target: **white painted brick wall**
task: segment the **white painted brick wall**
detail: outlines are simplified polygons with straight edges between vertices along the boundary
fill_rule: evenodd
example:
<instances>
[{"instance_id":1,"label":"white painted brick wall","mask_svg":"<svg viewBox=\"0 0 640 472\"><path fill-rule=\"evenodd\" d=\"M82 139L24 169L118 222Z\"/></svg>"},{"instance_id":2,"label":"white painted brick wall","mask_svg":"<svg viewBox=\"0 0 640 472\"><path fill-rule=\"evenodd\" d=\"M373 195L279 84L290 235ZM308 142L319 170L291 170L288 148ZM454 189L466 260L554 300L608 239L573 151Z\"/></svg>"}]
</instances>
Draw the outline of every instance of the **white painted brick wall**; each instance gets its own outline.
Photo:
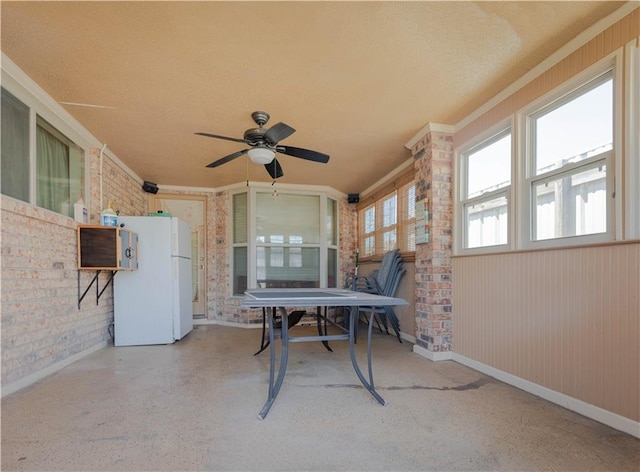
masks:
<instances>
[{"instance_id":1,"label":"white painted brick wall","mask_svg":"<svg viewBox=\"0 0 640 472\"><path fill-rule=\"evenodd\" d=\"M113 305L112 286L106 289L96 306L95 284L89 291L78 310L78 285L76 224L72 219L9 197L0 196L0 249L2 258L0 272L1 302L2 386L5 387L64 361L68 358L103 343L109 339L108 328L113 318ZM147 214L147 199L139 183L108 158L104 158L103 186L105 205L109 198L127 214ZM90 155L90 209L91 223L97 224L99 220L98 150L92 149ZM80 271L80 291L84 291L96 273L92 271ZM99 277L100 290L106 284L109 274L105 271Z\"/></svg>"}]
</instances>

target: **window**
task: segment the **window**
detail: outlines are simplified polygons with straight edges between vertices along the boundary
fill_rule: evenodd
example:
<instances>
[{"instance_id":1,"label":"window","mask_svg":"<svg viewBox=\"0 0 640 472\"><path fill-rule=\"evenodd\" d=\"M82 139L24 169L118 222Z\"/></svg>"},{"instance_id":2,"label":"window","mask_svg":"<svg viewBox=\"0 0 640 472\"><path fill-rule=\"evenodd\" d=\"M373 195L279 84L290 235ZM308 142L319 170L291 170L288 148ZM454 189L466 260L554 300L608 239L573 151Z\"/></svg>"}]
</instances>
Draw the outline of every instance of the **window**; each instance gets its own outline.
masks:
<instances>
[{"instance_id":1,"label":"window","mask_svg":"<svg viewBox=\"0 0 640 472\"><path fill-rule=\"evenodd\" d=\"M232 223L233 239L232 243L233 249L233 273L232 289L234 294L242 294L248 289L248 194L246 193L237 193L232 196Z\"/></svg>"},{"instance_id":2,"label":"window","mask_svg":"<svg viewBox=\"0 0 640 472\"><path fill-rule=\"evenodd\" d=\"M506 245L508 241L508 205L511 182L511 167L512 153L511 130L507 129L465 152L460 154L462 174L465 176L461 183L461 204L463 217L464 237L463 248L473 248L491 246Z\"/></svg>"},{"instance_id":3,"label":"window","mask_svg":"<svg viewBox=\"0 0 640 472\"><path fill-rule=\"evenodd\" d=\"M320 195L304 195L279 192L277 197L260 189L253 189L248 192L232 194L233 248L233 295L240 295L249 287L268 288L323 287L337 287L337 201Z\"/></svg>"},{"instance_id":4,"label":"window","mask_svg":"<svg viewBox=\"0 0 640 472\"><path fill-rule=\"evenodd\" d=\"M502 123L456 150L455 248L458 253L475 253L521 249L554 247L610 241L616 237L615 217L616 209L614 181L616 162L616 134L614 127L619 103L620 65L613 55L517 112L507 123ZM624 204L618 199L620 215Z\"/></svg>"},{"instance_id":5,"label":"window","mask_svg":"<svg viewBox=\"0 0 640 472\"><path fill-rule=\"evenodd\" d=\"M1 147L2 175L2 193L67 216L73 216L73 203L81 197L85 199L85 176L84 153L80 147L9 92L2 87L2 143ZM35 121L35 139L32 141L30 124Z\"/></svg>"},{"instance_id":6,"label":"window","mask_svg":"<svg viewBox=\"0 0 640 472\"><path fill-rule=\"evenodd\" d=\"M69 216L73 216L73 203L84 196L84 161L81 149L41 118L37 116L36 139L36 205Z\"/></svg>"},{"instance_id":7,"label":"window","mask_svg":"<svg viewBox=\"0 0 640 472\"><path fill-rule=\"evenodd\" d=\"M535 241L602 233L607 232L607 173L613 154L613 73L609 71L564 97L529 115L528 120L528 132L531 137L530 161L528 183L530 188L531 216L531 240Z\"/></svg>"},{"instance_id":8,"label":"window","mask_svg":"<svg viewBox=\"0 0 640 472\"><path fill-rule=\"evenodd\" d=\"M373 196L369 198L360 206L358 214L359 234L359 253L362 258L381 256L389 250L399 249L403 252L415 252L415 185L412 171L401 177L388 188L384 188Z\"/></svg>"},{"instance_id":9,"label":"window","mask_svg":"<svg viewBox=\"0 0 640 472\"><path fill-rule=\"evenodd\" d=\"M29 108L2 87L1 94L1 182L2 193L21 200L28 202L30 193L29 176Z\"/></svg>"}]
</instances>

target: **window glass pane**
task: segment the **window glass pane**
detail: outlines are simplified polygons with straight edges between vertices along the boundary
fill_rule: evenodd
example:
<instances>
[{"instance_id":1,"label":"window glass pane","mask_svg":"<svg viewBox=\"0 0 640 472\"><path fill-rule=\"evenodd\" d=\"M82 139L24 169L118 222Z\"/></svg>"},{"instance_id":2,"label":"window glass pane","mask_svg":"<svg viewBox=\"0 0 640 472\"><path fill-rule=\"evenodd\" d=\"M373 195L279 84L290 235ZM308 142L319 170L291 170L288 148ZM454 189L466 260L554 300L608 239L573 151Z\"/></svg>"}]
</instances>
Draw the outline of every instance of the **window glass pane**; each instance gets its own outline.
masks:
<instances>
[{"instance_id":1,"label":"window glass pane","mask_svg":"<svg viewBox=\"0 0 640 472\"><path fill-rule=\"evenodd\" d=\"M412 184L407 190L407 218L412 219L410 218L415 218L416 214L415 213L415 200L416 202L415 193L415 184Z\"/></svg>"},{"instance_id":2,"label":"window glass pane","mask_svg":"<svg viewBox=\"0 0 640 472\"><path fill-rule=\"evenodd\" d=\"M247 289L247 247L235 247L233 250L233 295L242 295Z\"/></svg>"},{"instance_id":3,"label":"window glass pane","mask_svg":"<svg viewBox=\"0 0 640 472\"><path fill-rule=\"evenodd\" d=\"M62 142L42 127L38 126L36 139L37 149L37 184L36 188L37 196L37 205L69 216L71 200L69 185L69 148Z\"/></svg>"},{"instance_id":4,"label":"window glass pane","mask_svg":"<svg viewBox=\"0 0 640 472\"><path fill-rule=\"evenodd\" d=\"M2 87L1 92L1 140L1 181L0 185L3 194L25 201L29 202L29 108Z\"/></svg>"},{"instance_id":5,"label":"window glass pane","mask_svg":"<svg viewBox=\"0 0 640 472\"><path fill-rule=\"evenodd\" d=\"M396 232L395 230L391 231L388 231L383 233L383 250L384 252L395 249L397 247Z\"/></svg>"},{"instance_id":6,"label":"window glass pane","mask_svg":"<svg viewBox=\"0 0 640 472\"><path fill-rule=\"evenodd\" d=\"M295 248L281 247L257 247L258 273L257 283L259 288L293 288L302 287L307 288L320 286L319 254L319 248L309 248L299 247ZM277 265L272 264L273 260L277 261Z\"/></svg>"},{"instance_id":7,"label":"window glass pane","mask_svg":"<svg viewBox=\"0 0 640 472\"><path fill-rule=\"evenodd\" d=\"M406 223L404 227L405 241L406 247L400 249L402 250L409 251L415 251L416 243L416 226L415 219L410 222Z\"/></svg>"},{"instance_id":8,"label":"window glass pane","mask_svg":"<svg viewBox=\"0 0 640 472\"><path fill-rule=\"evenodd\" d=\"M284 267L284 247L272 247L267 249L266 251L269 255L269 263L270 261L269 267Z\"/></svg>"},{"instance_id":9,"label":"window glass pane","mask_svg":"<svg viewBox=\"0 0 640 472\"><path fill-rule=\"evenodd\" d=\"M393 195L383 201L382 205L383 211L383 227L391 226L396 224L397 220L397 197L395 193Z\"/></svg>"},{"instance_id":10,"label":"window glass pane","mask_svg":"<svg viewBox=\"0 0 640 472\"><path fill-rule=\"evenodd\" d=\"M287 249L289 256L289 266L298 268L302 267L302 248L291 247Z\"/></svg>"},{"instance_id":11,"label":"window glass pane","mask_svg":"<svg viewBox=\"0 0 640 472\"><path fill-rule=\"evenodd\" d=\"M371 233L375 231L375 207L373 206L365 210L364 217L364 233Z\"/></svg>"},{"instance_id":12,"label":"window glass pane","mask_svg":"<svg viewBox=\"0 0 640 472\"><path fill-rule=\"evenodd\" d=\"M535 119L535 175L539 175L553 169L559 168L566 164L583 160L611 149L613 137L613 82L610 77L608 80L576 98L540 116Z\"/></svg>"},{"instance_id":13,"label":"window glass pane","mask_svg":"<svg viewBox=\"0 0 640 472\"><path fill-rule=\"evenodd\" d=\"M290 243L294 238L297 242L301 236L304 244L320 244L320 196L315 196L284 194L279 195L277 199L273 197L271 193L256 193L256 236L258 242L265 241L270 242L274 236L283 236L283 243Z\"/></svg>"},{"instance_id":14,"label":"window glass pane","mask_svg":"<svg viewBox=\"0 0 640 472\"><path fill-rule=\"evenodd\" d=\"M233 195L233 243L245 243L248 241L247 232L247 193L241 193Z\"/></svg>"},{"instance_id":15,"label":"window glass pane","mask_svg":"<svg viewBox=\"0 0 640 472\"><path fill-rule=\"evenodd\" d=\"M511 167L511 133L488 145L476 151L470 153L467 157L467 198L472 198L486 192L493 191L504 187L510 185Z\"/></svg>"},{"instance_id":16,"label":"window glass pane","mask_svg":"<svg viewBox=\"0 0 640 472\"><path fill-rule=\"evenodd\" d=\"M328 286L328 287L333 288L337 287L338 280L337 259L337 250L329 248L328 250L327 261Z\"/></svg>"},{"instance_id":17,"label":"window glass pane","mask_svg":"<svg viewBox=\"0 0 640 472\"><path fill-rule=\"evenodd\" d=\"M327 243L330 245L337 245L337 202L331 198L327 198L327 225L326 229L327 233Z\"/></svg>"},{"instance_id":18,"label":"window glass pane","mask_svg":"<svg viewBox=\"0 0 640 472\"><path fill-rule=\"evenodd\" d=\"M508 224L507 217L507 200L505 196L501 196L493 199L466 205L465 210L467 236L467 242L466 247L470 248L506 244Z\"/></svg>"},{"instance_id":19,"label":"window glass pane","mask_svg":"<svg viewBox=\"0 0 640 472\"><path fill-rule=\"evenodd\" d=\"M533 192L535 208L534 215L535 219L533 233L536 240L600 233L606 232L606 165L602 165L579 171L572 174L566 174L555 179L538 182L533 185Z\"/></svg>"},{"instance_id":20,"label":"window glass pane","mask_svg":"<svg viewBox=\"0 0 640 472\"><path fill-rule=\"evenodd\" d=\"M269 242L275 244L282 244L286 241L284 235L280 234L273 234L268 237L267 242ZM291 242L296 241L296 242L301 241L302 237L294 235L290 237Z\"/></svg>"},{"instance_id":21,"label":"window glass pane","mask_svg":"<svg viewBox=\"0 0 640 472\"><path fill-rule=\"evenodd\" d=\"M416 214L415 207L415 183L410 182L398 190L399 199L398 204L398 212L397 241L397 247L402 251L415 251L415 218Z\"/></svg>"},{"instance_id":22,"label":"window glass pane","mask_svg":"<svg viewBox=\"0 0 640 472\"><path fill-rule=\"evenodd\" d=\"M370 236L363 239L363 255L364 257L371 256L375 254L375 238L374 236Z\"/></svg>"},{"instance_id":23,"label":"window glass pane","mask_svg":"<svg viewBox=\"0 0 640 472\"><path fill-rule=\"evenodd\" d=\"M73 215L73 203L84 196L84 160L83 151L70 140L41 118L37 116L36 141L36 205L69 216Z\"/></svg>"}]
</instances>

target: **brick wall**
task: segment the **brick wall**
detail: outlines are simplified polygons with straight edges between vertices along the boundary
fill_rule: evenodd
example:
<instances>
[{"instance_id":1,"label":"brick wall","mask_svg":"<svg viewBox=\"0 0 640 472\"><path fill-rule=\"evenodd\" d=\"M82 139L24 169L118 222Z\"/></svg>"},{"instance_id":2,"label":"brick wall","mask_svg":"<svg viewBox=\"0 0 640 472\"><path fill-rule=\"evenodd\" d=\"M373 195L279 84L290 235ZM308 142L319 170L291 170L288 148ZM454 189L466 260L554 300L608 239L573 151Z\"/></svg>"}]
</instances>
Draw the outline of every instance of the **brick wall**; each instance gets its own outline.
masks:
<instances>
[{"instance_id":1,"label":"brick wall","mask_svg":"<svg viewBox=\"0 0 640 472\"><path fill-rule=\"evenodd\" d=\"M78 285L76 223L70 218L3 195L0 199L2 267L0 271L1 297L2 387L11 392L11 385L63 362L74 355L103 344L109 340L109 327L113 317L112 286L106 290L96 306L95 285L89 292L78 309ZM146 198L138 182L105 156L103 178L104 200L110 199L128 214L144 214L146 210ZM99 223L99 175L98 150L94 149L89 154L91 223ZM80 287L83 292L96 272L80 271ZM106 282L108 274L103 272L98 281L101 289Z\"/></svg>"},{"instance_id":2,"label":"brick wall","mask_svg":"<svg viewBox=\"0 0 640 472\"><path fill-rule=\"evenodd\" d=\"M416 200L428 199L430 234L429 242L416 246L415 269L416 344L433 352L441 352L452 351L452 259L453 199L453 134L430 132L411 149L415 159L416 179Z\"/></svg>"},{"instance_id":3,"label":"brick wall","mask_svg":"<svg viewBox=\"0 0 640 472\"><path fill-rule=\"evenodd\" d=\"M232 243L229 239L229 232L228 227L230 207L230 193L226 191L220 191L215 193L214 213L208 221L208 229L212 241L209 247L214 249L209 257L212 269L208 283L209 296L208 301L208 312L213 315L213 319L226 322L239 323L257 322L257 310L249 312L240 308L241 297L230 297L232 283L230 259L232 252Z\"/></svg>"},{"instance_id":4,"label":"brick wall","mask_svg":"<svg viewBox=\"0 0 640 472\"><path fill-rule=\"evenodd\" d=\"M91 224L100 224L100 213L108 204L110 200L113 204L113 209L124 215L133 216L143 216L148 214L148 202L146 194L141 188L141 182L125 172L112 160L103 153L102 178L102 209L100 206L101 202L100 193L100 150L93 147L90 151L90 202L89 207Z\"/></svg>"},{"instance_id":5,"label":"brick wall","mask_svg":"<svg viewBox=\"0 0 640 472\"><path fill-rule=\"evenodd\" d=\"M338 200L339 224L339 273L338 288L343 288L346 278L354 275L355 263L355 253L358 246L358 241L357 212L356 205L348 203L346 198Z\"/></svg>"}]
</instances>

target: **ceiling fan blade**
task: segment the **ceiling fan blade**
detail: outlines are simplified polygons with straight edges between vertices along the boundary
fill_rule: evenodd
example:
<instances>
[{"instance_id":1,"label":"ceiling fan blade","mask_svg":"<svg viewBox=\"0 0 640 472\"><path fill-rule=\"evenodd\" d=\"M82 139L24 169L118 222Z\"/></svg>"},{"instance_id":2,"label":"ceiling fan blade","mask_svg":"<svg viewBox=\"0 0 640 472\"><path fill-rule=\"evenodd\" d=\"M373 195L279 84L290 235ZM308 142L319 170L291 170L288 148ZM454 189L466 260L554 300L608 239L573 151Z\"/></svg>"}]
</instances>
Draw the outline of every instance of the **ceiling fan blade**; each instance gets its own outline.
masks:
<instances>
[{"instance_id":1,"label":"ceiling fan blade","mask_svg":"<svg viewBox=\"0 0 640 472\"><path fill-rule=\"evenodd\" d=\"M273 179L281 178L284 174L281 166L279 162L274 158L272 162L264 165L265 168L269 174Z\"/></svg>"},{"instance_id":2,"label":"ceiling fan blade","mask_svg":"<svg viewBox=\"0 0 640 472\"><path fill-rule=\"evenodd\" d=\"M265 133L264 138L267 143L273 145L286 138L295 132L295 129L282 122L279 122L273 126Z\"/></svg>"},{"instance_id":3,"label":"ceiling fan blade","mask_svg":"<svg viewBox=\"0 0 640 472\"><path fill-rule=\"evenodd\" d=\"M209 137L237 142L243 143L247 143L248 144L246 140L243 139L230 137L219 135L208 133L201 132L197 132L193 134Z\"/></svg>"},{"instance_id":4,"label":"ceiling fan blade","mask_svg":"<svg viewBox=\"0 0 640 472\"><path fill-rule=\"evenodd\" d=\"M210 168L214 168L231 161L243 155L249 151L249 149L245 149L226 156L211 163L206 166L206 167Z\"/></svg>"},{"instance_id":5,"label":"ceiling fan blade","mask_svg":"<svg viewBox=\"0 0 640 472\"><path fill-rule=\"evenodd\" d=\"M321 163L327 163L330 157L329 155L314 151L306 149L289 146L277 146L276 150L277 152L295 157Z\"/></svg>"}]
</instances>

